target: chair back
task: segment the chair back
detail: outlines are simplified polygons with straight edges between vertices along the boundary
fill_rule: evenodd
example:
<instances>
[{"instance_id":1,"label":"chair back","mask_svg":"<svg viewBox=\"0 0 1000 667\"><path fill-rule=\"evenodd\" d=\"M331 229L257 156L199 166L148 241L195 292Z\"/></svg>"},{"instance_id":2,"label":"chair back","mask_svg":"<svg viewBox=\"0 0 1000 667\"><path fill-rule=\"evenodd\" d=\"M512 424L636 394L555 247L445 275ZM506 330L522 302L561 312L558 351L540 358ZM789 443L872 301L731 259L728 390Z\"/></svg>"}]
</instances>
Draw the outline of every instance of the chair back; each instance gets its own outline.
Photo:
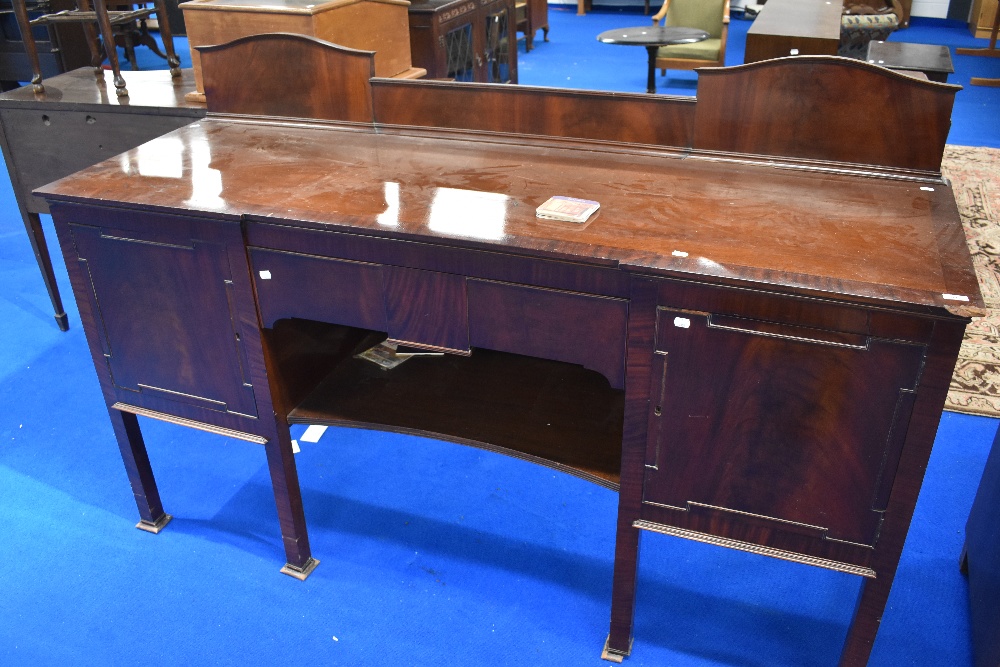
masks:
<instances>
[{"instance_id":1,"label":"chair back","mask_svg":"<svg viewBox=\"0 0 1000 667\"><path fill-rule=\"evenodd\" d=\"M672 0L670 4L666 18L665 25L695 28L708 32L711 38L720 38L723 30L723 14L726 0Z\"/></svg>"}]
</instances>

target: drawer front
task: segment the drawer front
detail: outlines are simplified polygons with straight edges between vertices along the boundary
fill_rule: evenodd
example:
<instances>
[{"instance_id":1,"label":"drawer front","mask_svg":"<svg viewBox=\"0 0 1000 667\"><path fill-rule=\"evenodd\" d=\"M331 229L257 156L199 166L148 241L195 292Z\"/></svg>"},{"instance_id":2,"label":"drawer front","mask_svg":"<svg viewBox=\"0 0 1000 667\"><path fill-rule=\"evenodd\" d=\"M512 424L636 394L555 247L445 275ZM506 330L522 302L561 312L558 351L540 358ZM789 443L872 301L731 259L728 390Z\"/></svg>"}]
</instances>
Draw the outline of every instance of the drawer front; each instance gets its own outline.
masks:
<instances>
[{"instance_id":1,"label":"drawer front","mask_svg":"<svg viewBox=\"0 0 1000 667\"><path fill-rule=\"evenodd\" d=\"M458 275L398 267L383 267L384 276L386 312L388 325L386 330L390 340L406 345L451 352L466 355L470 353L469 344L467 300L465 278Z\"/></svg>"},{"instance_id":2,"label":"drawer front","mask_svg":"<svg viewBox=\"0 0 1000 667\"><path fill-rule=\"evenodd\" d=\"M254 248L250 253L262 326L270 329L278 319L301 318L386 332L386 314L383 298L382 269L380 265Z\"/></svg>"},{"instance_id":3,"label":"drawer front","mask_svg":"<svg viewBox=\"0 0 1000 667\"><path fill-rule=\"evenodd\" d=\"M626 300L505 283L470 279L467 284L469 307L469 338L472 346L578 364L599 372L607 378L613 388L624 387L624 354L628 305Z\"/></svg>"}]
</instances>

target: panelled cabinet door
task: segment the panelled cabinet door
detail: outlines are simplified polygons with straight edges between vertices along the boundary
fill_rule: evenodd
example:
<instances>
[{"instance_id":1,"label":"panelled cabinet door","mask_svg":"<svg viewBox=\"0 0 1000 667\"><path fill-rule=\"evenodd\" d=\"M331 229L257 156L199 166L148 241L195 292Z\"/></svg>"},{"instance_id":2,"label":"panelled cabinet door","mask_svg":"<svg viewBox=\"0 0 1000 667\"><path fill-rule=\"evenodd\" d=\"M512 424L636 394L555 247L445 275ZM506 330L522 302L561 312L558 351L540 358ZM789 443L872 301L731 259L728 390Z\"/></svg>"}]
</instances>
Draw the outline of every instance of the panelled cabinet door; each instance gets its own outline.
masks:
<instances>
[{"instance_id":1,"label":"panelled cabinet door","mask_svg":"<svg viewBox=\"0 0 1000 667\"><path fill-rule=\"evenodd\" d=\"M814 328L663 307L658 309L643 506L659 522L720 536L860 564L877 540L907 428L925 351L924 345L825 328Z\"/></svg>"},{"instance_id":2,"label":"panelled cabinet door","mask_svg":"<svg viewBox=\"0 0 1000 667\"><path fill-rule=\"evenodd\" d=\"M242 247L239 224L171 217L161 224L132 227L120 216L68 223L97 321L98 334L119 401L141 406L148 396L160 405L182 404L253 417L258 416L237 313L233 279L235 271L247 272L246 265L231 264L230 245ZM183 416L183 405L176 409Z\"/></svg>"}]
</instances>

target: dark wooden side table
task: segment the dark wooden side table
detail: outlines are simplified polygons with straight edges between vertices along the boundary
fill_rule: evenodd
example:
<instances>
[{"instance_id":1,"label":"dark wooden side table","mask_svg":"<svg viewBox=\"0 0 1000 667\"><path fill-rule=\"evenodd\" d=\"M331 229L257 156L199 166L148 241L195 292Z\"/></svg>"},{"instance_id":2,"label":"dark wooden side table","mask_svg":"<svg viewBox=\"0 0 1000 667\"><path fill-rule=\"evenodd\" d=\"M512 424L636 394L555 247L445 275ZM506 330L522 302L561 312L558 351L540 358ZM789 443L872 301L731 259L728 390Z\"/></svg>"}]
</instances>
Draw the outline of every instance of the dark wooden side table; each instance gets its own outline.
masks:
<instances>
[{"instance_id":1,"label":"dark wooden side table","mask_svg":"<svg viewBox=\"0 0 1000 667\"><path fill-rule=\"evenodd\" d=\"M873 41L868 44L867 60L870 63L897 70L923 72L929 80L943 83L947 82L948 75L954 72L950 51L946 46L899 42Z\"/></svg>"},{"instance_id":2,"label":"dark wooden side table","mask_svg":"<svg viewBox=\"0 0 1000 667\"><path fill-rule=\"evenodd\" d=\"M598 41L603 43L646 47L648 54L648 70L647 93L655 93L655 64L657 51L660 46L700 42L708 38L708 33L698 29L681 27L650 26L624 28L605 31L597 36Z\"/></svg>"},{"instance_id":3,"label":"dark wooden side table","mask_svg":"<svg viewBox=\"0 0 1000 667\"><path fill-rule=\"evenodd\" d=\"M39 215L50 211L44 200L31 194L34 189L151 140L205 116L206 106L185 101L184 94L195 89L192 70L183 70L181 78L172 78L167 70L129 72L130 97L120 98L115 93L110 71L104 74L105 79L96 85L92 68L87 67L46 79L44 93L36 94L27 86L0 95L0 142L18 206L53 307L56 321L61 330L68 330L68 321L62 305Z\"/></svg>"}]
</instances>

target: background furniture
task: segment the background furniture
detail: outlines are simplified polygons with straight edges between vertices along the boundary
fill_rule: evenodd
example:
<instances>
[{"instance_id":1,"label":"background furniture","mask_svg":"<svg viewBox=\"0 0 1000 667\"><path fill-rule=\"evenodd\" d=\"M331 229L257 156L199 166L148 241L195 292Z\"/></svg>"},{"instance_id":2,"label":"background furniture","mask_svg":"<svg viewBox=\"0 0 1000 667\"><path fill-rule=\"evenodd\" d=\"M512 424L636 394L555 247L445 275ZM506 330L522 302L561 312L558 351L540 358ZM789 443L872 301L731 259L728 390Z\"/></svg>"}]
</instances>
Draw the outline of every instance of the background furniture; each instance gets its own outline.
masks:
<instances>
[{"instance_id":1,"label":"background furniture","mask_svg":"<svg viewBox=\"0 0 1000 667\"><path fill-rule=\"evenodd\" d=\"M309 125L268 120L212 118L164 137L180 156L181 176L167 179L143 169L158 157L140 148L46 188L93 357L145 530L158 532L167 522L135 415L143 415L256 442L265 449L286 550L285 572L304 579L316 565L309 548L288 423L343 423L428 434L509 453L620 490L609 659L629 653L640 532L651 530L865 576L842 664L865 663L898 563L965 325L983 307L951 191L939 172L955 87L924 82L852 60L799 58L702 73L698 100L382 79L369 80L373 107L369 123ZM593 196L603 207L584 227L537 221L533 209L554 192ZM382 338L446 353L384 372L352 357L355 352ZM873 124L856 128L854 105L872 112ZM903 220L916 234L898 235ZM663 183L672 184L665 210Z\"/></svg>"},{"instance_id":2,"label":"background furniture","mask_svg":"<svg viewBox=\"0 0 1000 667\"><path fill-rule=\"evenodd\" d=\"M456 81L492 83L517 83L516 19L513 0L485 0L481 2L470 0L414 0L409 6L409 33L413 63L426 70L430 78L451 79Z\"/></svg>"},{"instance_id":3,"label":"background furniture","mask_svg":"<svg viewBox=\"0 0 1000 667\"><path fill-rule=\"evenodd\" d=\"M91 64L91 57L83 28L78 25L52 25L36 28L34 37L43 76L49 77ZM12 4L9 0L0 6L0 89L6 91L20 86L22 82L31 80L33 73L17 23ZM26 6L29 17L34 18L42 14L69 9L74 6L72 0L51 0L47 2L32 3Z\"/></svg>"},{"instance_id":4,"label":"background furniture","mask_svg":"<svg viewBox=\"0 0 1000 667\"><path fill-rule=\"evenodd\" d=\"M125 54L125 58L130 64L132 70L139 69L135 53L135 46L141 46L146 47L159 57L167 59L166 55L160 51L159 46L149 30L148 22L151 20L146 16L138 16L134 21L114 25L115 42L117 46L123 48ZM135 5L130 4L124 5L114 5L112 9L123 11L131 10ZM155 22L159 19L151 19Z\"/></svg>"},{"instance_id":5,"label":"background furniture","mask_svg":"<svg viewBox=\"0 0 1000 667\"><path fill-rule=\"evenodd\" d=\"M997 511L1000 502L1000 432L994 440L966 526L966 540L960 562L961 570L968 576L974 657L977 667L994 667L1000 663L1000 607L997 603L1000 598L1000 515Z\"/></svg>"},{"instance_id":6,"label":"background furniture","mask_svg":"<svg viewBox=\"0 0 1000 667\"><path fill-rule=\"evenodd\" d=\"M179 82L164 70L136 72L129 74L131 90L127 105L116 96L108 94L107 80L111 73L102 72L104 85L95 85L93 72L87 67L47 79L45 93L34 93L30 86L0 94L0 141L13 187L14 195L53 306L58 327L66 331L68 323L54 275L39 215L50 211L45 200L32 194L34 189L158 137L205 116L205 107L185 101L184 94L195 89L191 70L185 70Z\"/></svg>"},{"instance_id":7,"label":"background furniture","mask_svg":"<svg viewBox=\"0 0 1000 667\"><path fill-rule=\"evenodd\" d=\"M791 55L837 55L840 43L842 8L841 3L822 0L769 0L754 21L747 33L744 62L748 63Z\"/></svg>"},{"instance_id":8,"label":"background furniture","mask_svg":"<svg viewBox=\"0 0 1000 667\"><path fill-rule=\"evenodd\" d=\"M956 53L960 55L971 55L991 57L1000 57L1000 51L996 47L998 36L1000 32L1000 12L994 11L993 23L990 34L990 41L988 47L984 48L956 48ZM975 85L995 87L1000 86L1000 78L972 77L970 81L971 85Z\"/></svg>"},{"instance_id":9,"label":"background furniture","mask_svg":"<svg viewBox=\"0 0 1000 667\"><path fill-rule=\"evenodd\" d=\"M30 20L26 8L26 0L13 0L18 26L24 38L24 44L33 73L31 82L35 92L43 93L42 72L37 49L30 26L57 24L83 24L98 81L103 82L103 73L99 70L102 60L95 30L92 25L97 23L101 37L101 44L112 71L116 94L121 97L128 97L125 79L121 76L115 38L115 26L129 26L154 14L164 18L160 30L171 75L177 79L181 76L179 60L176 56L168 23L166 17L164 0L156 0L138 5L138 9L129 9L122 11L108 11L107 0L93 0L93 12L89 0L77 0L76 9L42 14Z\"/></svg>"},{"instance_id":10,"label":"background furniture","mask_svg":"<svg viewBox=\"0 0 1000 667\"><path fill-rule=\"evenodd\" d=\"M665 45L682 45L695 44L708 38L709 33L701 29L669 26L642 26L604 31L596 37L601 43L631 46L642 46L646 48L648 55L648 66L647 93L655 93L655 68L657 64L657 52Z\"/></svg>"},{"instance_id":11,"label":"background furniture","mask_svg":"<svg viewBox=\"0 0 1000 667\"><path fill-rule=\"evenodd\" d=\"M194 0L180 4L184 14L197 90L191 97L192 101L205 101L198 46L223 44L248 35L283 32L310 36L349 48L375 52L374 75L388 77L398 76L409 77L422 76L425 72L411 66L411 59L405 0L328 0L324 2L309 0Z\"/></svg>"},{"instance_id":12,"label":"background furniture","mask_svg":"<svg viewBox=\"0 0 1000 667\"><path fill-rule=\"evenodd\" d=\"M653 16L654 26L665 18L665 26L681 26L703 30L708 34L708 38L700 42L670 45L661 47L657 50L656 66L662 70L660 74L665 74L667 69L692 69L705 66L724 66L730 16L730 0L667 0L658 13Z\"/></svg>"},{"instance_id":13,"label":"background furniture","mask_svg":"<svg viewBox=\"0 0 1000 667\"><path fill-rule=\"evenodd\" d=\"M998 4L997 0L973 0L972 6L969 19L969 26L970 30L975 37L981 39L989 38L991 34L992 28L997 11Z\"/></svg>"},{"instance_id":14,"label":"background furniture","mask_svg":"<svg viewBox=\"0 0 1000 667\"><path fill-rule=\"evenodd\" d=\"M922 72L929 80L943 83L947 82L948 75L954 72L949 49L945 46L897 42L876 41L869 42L866 60L870 63L891 69L906 71Z\"/></svg>"},{"instance_id":15,"label":"background furniture","mask_svg":"<svg viewBox=\"0 0 1000 667\"><path fill-rule=\"evenodd\" d=\"M869 4L850 5L850 12L846 6L841 21L841 38L838 55L855 58L864 59L867 53L869 43L873 41L885 41L901 24L902 9L897 0L883 6L872 8Z\"/></svg>"},{"instance_id":16,"label":"background furniture","mask_svg":"<svg viewBox=\"0 0 1000 667\"><path fill-rule=\"evenodd\" d=\"M548 0L519 0L515 4L517 16L517 30L526 36L526 51L532 51L534 42L534 35L540 28L543 32L543 41L548 41L549 24L548 17Z\"/></svg>"}]
</instances>

